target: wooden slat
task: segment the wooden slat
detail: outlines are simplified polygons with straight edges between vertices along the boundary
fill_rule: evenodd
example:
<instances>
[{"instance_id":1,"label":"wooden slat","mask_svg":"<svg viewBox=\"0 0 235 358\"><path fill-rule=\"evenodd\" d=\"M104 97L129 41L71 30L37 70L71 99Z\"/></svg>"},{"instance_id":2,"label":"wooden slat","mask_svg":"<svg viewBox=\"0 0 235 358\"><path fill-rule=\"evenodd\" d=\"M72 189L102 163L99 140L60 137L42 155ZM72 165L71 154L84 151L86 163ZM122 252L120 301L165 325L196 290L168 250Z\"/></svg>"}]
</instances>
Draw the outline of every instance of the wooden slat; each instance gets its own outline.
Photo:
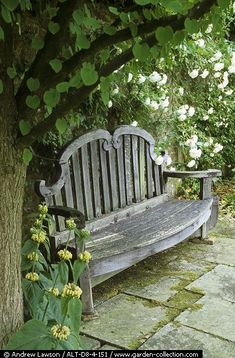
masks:
<instances>
[{"instance_id":1,"label":"wooden slat","mask_svg":"<svg viewBox=\"0 0 235 358\"><path fill-rule=\"evenodd\" d=\"M125 135L124 138L124 159L125 177L126 195L127 205L130 205L132 202L133 195L132 190L132 182L131 163L131 146L130 135Z\"/></svg>"},{"instance_id":2,"label":"wooden slat","mask_svg":"<svg viewBox=\"0 0 235 358\"><path fill-rule=\"evenodd\" d=\"M66 204L67 206L72 208L74 207L73 192L72 184L71 180L70 167L69 162L65 164L66 169L66 173L65 190Z\"/></svg>"},{"instance_id":3,"label":"wooden slat","mask_svg":"<svg viewBox=\"0 0 235 358\"><path fill-rule=\"evenodd\" d=\"M61 191L59 190L56 194L54 198L55 204L57 206L63 206L63 203ZM65 229L65 225L64 218L63 218L59 216L58 217L58 222L59 230L62 231Z\"/></svg>"},{"instance_id":4,"label":"wooden slat","mask_svg":"<svg viewBox=\"0 0 235 358\"><path fill-rule=\"evenodd\" d=\"M141 200L145 199L146 191L145 172L145 141L141 138L139 138L139 164L140 188L140 194Z\"/></svg>"},{"instance_id":5,"label":"wooden slat","mask_svg":"<svg viewBox=\"0 0 235 358\"><path fill-rule=\"evenodd\" d=\"M159 171L159 166L153 162L153 176L154 180L155 194L157 196L161 194L162 193L161 188L160 178Z\"/></svg>"},{"instance_id":6,"label":"wooden slat","mask_svg":"<svg viewBox=\"0 0 235 358\"><path fill-rule=\"evenodd\" d=\"M91 189L90 176L88 156L88 150L87 145L85 145L81 148L82 168L82 176L84 192L85 204L85 208L87 220L94 218L93 206L92 201Z\"/></svg>"},{"instance_id":7,"label":"wooden slat","mask_svg":"<svg viewBox=\"0 0 235 358\"><path fill-rule=\"evenodd\" d=\"M116 210L119 206L118 194L117 179L117 166L116 151L115 149L111 149L108 153L109 161L109 168L110 178L111 194L112 210Z\"/></svg>"},{"instance_id":8,"label":"wooden slat","mask_svg":"<svg viewBox=\"0 0 235 358\"><path fill-rule=\"evenodd\" d=\"M82 186L81 171L81 167L80 163L79 152L77 151L73 153L72 157L73 169L74 181L75 187L76 201L76 205L77 209L83 213L85 213L84 208L84 198Z\"/></svg>"},{"instance_id":9,"label":"wooden slat","mask_svg":"<svg viewBox=\"0 0 235 358\"><path fill-rule=\"evenodd\" d=\"M121 144L120 148L117 149L117 160L118 178L119 193L120 201L120 207L122 208L126 206L126 197L125 192L126 192L125 188L124 173L124 165L123 146L123 137L120 137Z\"/></svg>"},{"instance_id":10,"label":"wooden slat","mask_svg":"<svg viewBox=\"0 0 235 358\"><path fill-rule=\"evenodd\" d=\"M91 149L91 159L92 179L93 186L94 204L94 209L95 217L100 217L102 212L101 207L101 200L100 181L100 162L97 147L97 141L92 141L90 145Z\"/></svg>"},{"instance_id":11,"label":"wooden slat","mask_svg":"<svg viewBox=\"0 0 235 358\"><path fill-rule=\"evenodd\" d=\"M140 185L139 170L138 151L138 137L136 136L132 136L132 152L133 170L134 189L134 194L135 202L139 202L140 200Z\"/></svg>"},{"instance_id":12,"label":"wooden slat","mask_svg":"<svg viewBox=\"0 0 235 358\"><path fill-rule=\"evenodd\" d=\"M147 168L146 172L147 178L146 177L147 185L147 197L149 198L153 197L153 181L152 164L152 159L150 157L149 148L149 144L147 143L145 144L146 148L146 168Z\"/></svg>"},{"instance_id":13,"label":"wooden slat","mask_svg":"<svg viewBox=\"0 0 235 358\"><path fill-rule=\"evenodd\" d=\"M109 213L110 211L110 194L109 192L110 188L108 179L107 164L107 153L103 148L103 140L100 140L99 143L100 154L101 172L102 192L103 197L104 213Z\"/></svg>"}]
</instances>

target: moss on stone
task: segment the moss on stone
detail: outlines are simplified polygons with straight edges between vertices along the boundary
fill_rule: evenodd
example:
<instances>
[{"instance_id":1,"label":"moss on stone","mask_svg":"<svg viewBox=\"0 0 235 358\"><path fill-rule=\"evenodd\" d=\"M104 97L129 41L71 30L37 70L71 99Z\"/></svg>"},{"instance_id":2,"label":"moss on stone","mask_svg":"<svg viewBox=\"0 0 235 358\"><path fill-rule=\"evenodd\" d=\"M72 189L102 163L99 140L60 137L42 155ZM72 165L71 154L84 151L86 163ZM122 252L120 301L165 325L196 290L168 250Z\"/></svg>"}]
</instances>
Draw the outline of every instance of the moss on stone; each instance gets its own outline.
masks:
<instances>
[{"instance_id":1,"label":"moss on stone","mask_svg":"<svg viewBox=\"0 0 235 358\"><path fill-rule=\"evenodd\" d=\"M205 305L198 303L196 303L194 304L190 307L191 312L192 311L197 311L203 307Z\"/></svg>"},{"instance_id":2,"label":"moss on stone","mask_svg":"<svg viewBox=\"0 0 235 358\"><path fill-rule=\"evenodd\" d=\"M206 292L202 289L198 287L193 286L189 288L189 292L190 291L194 293L202 295L202 296L206 294Z\"/></svg>"},{"instance_id":3,"label":"moss on stone","mask_svg":"<svg viewBox=\"0 0 235 358\"><path fill-rule=\"evenodd\" d=\"M166 304L168 307L172 307L176 308L180 310L184 310L190 307L202 297L202 295L197 293L193 293L189 291L185 290L182 290L170 299Z\"/></svg>"}]
</instances>

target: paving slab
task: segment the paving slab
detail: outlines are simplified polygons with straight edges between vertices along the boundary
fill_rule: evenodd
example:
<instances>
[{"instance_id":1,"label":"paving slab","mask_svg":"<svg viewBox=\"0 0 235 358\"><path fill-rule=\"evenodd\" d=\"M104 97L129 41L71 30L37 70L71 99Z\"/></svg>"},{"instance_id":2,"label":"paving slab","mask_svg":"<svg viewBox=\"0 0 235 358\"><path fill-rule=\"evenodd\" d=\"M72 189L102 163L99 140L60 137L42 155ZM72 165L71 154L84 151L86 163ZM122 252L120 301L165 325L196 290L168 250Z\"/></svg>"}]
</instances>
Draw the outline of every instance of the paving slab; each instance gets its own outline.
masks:
<instances>
[{"instance_id":1,"label":"paving slab","mask_svg":"<svg viewBox=\"0 0 235 358\"><path fill-rule=\"evenodd\" d=\"M217 265L213 270L207 273L187 286L186 289L197 292L198 288L204 291L207 296L209 295L215 297L235 303L235 267L232 267L224 265Z\"/></svg>"},{"instance_id":2,"label":"paving slab","mask_svg":"<svg viewBox=\"0 0 235 358\"><path fill-rule=\"evenodd\" d=\"M94 350L99 349L101 344L100 345L100 341L97 340L86 336L82 336L81 334L80 338L82 347L87 350Z\"/></svg>"},{"instance_id":3,"label":"paving slab","mask_svg":"<svg viewBox=\"0 0 235 358\"><path fill-rule=\"evenodd\" d=\"M101 350L118 350L121 348L117 348L117 347L106 344L99 349Z\"/></svg>"},{"instance_id":4,"label":"paving slab","mask_svg":"<svg viewBox=\"0 0 235 358\"><path fill-rule=\"evenodd\" d=\"M235 323L235 304L218 298L210 295L206 295L197 301L197 306L192 309L188 309L182 313L177 317L177 321L178 321L184 325L201 330L207 333L210 333L219 337L226 339L235 343L235 331L234 327Z\"/></svg>"},{"instance_id":5,"label":"paving slab","mask_svg":"<svg viewBox=\"0 0 235 358\"><path fill-rule=\"evenodd\" d=\"M224 357L229 358L235 358L235 343L226 341L226 340L212 336L212 335L204 333L188 327L176 325L171 323L165 326L161 329L144 343L139 349L142 350L183 350L181 349L190 350L203 350L203 358L220 358Z\"/></svg>"},{"instance_id":6,"label":"paving slab","mask_svg":"<svg viewBox=\"0 0 235 358\"><path fill-rule=\"evenodd\" d=\"M179 314L179 311L174 309L154 305L146 300L138 299L134 297L122 294L120 294L107 301L97 307L97 311L99 315L98 319L92 321L84 322L81 327L81 332L83 333L106 342L111 345L113 344L127 349L139 347L154 329L163 322L167 323Z\"/></svg>"},{"instance_id":7,"label":"paving slab","mask_svg":"<svg viewBox=\"0 0 235 358\"><path fill-rule=\"evenodd\" d=\"M156 278L157 283L153 284L147 285L144 287L136 287L135 285L131 286L128 290L125 290L125 294L126 293L149 299L158 301L163 302L168 300L172 297L178 292L176 288L182 281L180 278L170 277L163 277L159 279Z\"/></svg>"}]
</instances>

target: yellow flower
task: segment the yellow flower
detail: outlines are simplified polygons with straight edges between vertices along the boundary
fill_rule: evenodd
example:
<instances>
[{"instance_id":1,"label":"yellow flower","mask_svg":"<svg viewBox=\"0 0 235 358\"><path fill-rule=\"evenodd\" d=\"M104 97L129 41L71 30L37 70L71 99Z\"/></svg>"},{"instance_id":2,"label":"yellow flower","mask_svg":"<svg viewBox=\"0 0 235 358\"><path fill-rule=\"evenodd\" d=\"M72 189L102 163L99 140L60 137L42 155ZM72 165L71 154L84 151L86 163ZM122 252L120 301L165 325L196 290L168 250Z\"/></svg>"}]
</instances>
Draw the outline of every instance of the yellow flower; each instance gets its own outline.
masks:
<instances>
[{"instance_id":1,"label":"yellow flower","mask_svg":"<svg viewBox=\"0 0 235 358\"><path fill-rule=\"evenodd\" d=\"M30 261L38 261L39 260L39 256L36 252L32 252L28 254L27 257Z\"/></svg>"},{"instance_id":2,"label":"yellow flower","mask_svg":"<svg viewBox=\"0 0 235 358\"><path fill-rule=\"evenodd\" d=\"M73 297L80 298L82 291L80 287L73 283L69 283L65 285L62 291L61 297Z\"/></svg>"},{"instance_id":3,"label":"yellow flower","mask_svg":"<svg viewBox=\"0 0 235 358\"><path fill-rule=\"evenodd\" d=\"M47 214L48 210L48 209L47 205L43 204L39 204L38 206L38 210L40 214L43 214L41 215Z\"/></svg>"},{"instance_id":4,"label":"yellow flower","mask_svg":"<svg viewBox=\"0 0 235 358\"><path fill-rule=\"evenodd\" d=\"M86 238L90 237L91 234L89 230L87 229L81 229L79 233L79 238L82 239L88 239Z\"/></svg>"},{"instance_id":5,"label":"yellow flower","mask_svg":"<svg viewBox=\"0 0 235 358\"><path fill-rule=\"evenodd\" d=\"M93 256L89 253L91 252L85 251L84 252L79 254L79 257L81 261L88 263L92 257Z\"/></svg>"},{"instance_id":6,"label":"yellow flower","mask_svg":"<svg viewBox=\"0 0 235 358\"><path fill-rule=\"evenodd\" d=\"M34 282L39 280L39 275L37 273L33 272L30 272L26 274L25 278L29 280Z\"/></svg>"},{"instance_id":7,"label":"yellow flower","mask_svg":"<svg viewBox=\"0 0 235 358\"><path fill-rule=\"evenodd\" d=\"M69 218L71 219L68 219L64 222L66 223L66 227L68 230L72 230L76 228L76 225L73 218Z\"/></svg>"},{"instance_id":8,"label":"yellow flower","mask_svg":"<svg viewBox=\"0 0 235 358\"><path fill-rule=\"evenodd\" d=\"M68 260L72 259L72 253L69 251L65 249L58 251L58 253L57 253L60 259L63 260Z\"/></svg>"},{"instance_id":9,"label":"yellow flower","mask_svg":"<svg viewBox=\"0 0 235 358\"><path fill-rule=\"evenodd\" d=\"M36 242L41 243L45 241L46 239L46 233L43 231L39 231L41 232L34 233L32 234L31 239Z\"/></svg>"},{"instance_id":10,"label":"yellow flower","mask_svg":"<svg viewBox=\"0 0 235 358\"><path fill-rule=\"evenodd\" d=\"M49 288L48 291L52 294L57 297L59 294L59 289L54 287L55 288Z\"/></svg>"},{"instance_id":11,"label":"yellow flower","mask_svg":"<svg viewBox=\"0 0 235 358\"><path fill-rule=\"evenodd\" d=\"M59 324L52 326L51 331L53 336L59 340L67 340L70 334L70 330L69 327L65 326L60 325L62 324Z\"/></svg>"}]
</instances>

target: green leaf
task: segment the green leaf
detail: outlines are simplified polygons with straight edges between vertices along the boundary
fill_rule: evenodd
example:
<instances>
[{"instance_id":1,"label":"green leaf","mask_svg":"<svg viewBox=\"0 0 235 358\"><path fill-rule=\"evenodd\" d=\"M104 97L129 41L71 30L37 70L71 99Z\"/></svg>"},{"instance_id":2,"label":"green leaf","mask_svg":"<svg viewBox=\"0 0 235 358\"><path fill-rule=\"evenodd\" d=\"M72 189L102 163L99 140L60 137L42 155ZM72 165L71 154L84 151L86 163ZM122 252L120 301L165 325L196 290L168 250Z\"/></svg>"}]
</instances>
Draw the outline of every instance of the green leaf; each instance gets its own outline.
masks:
<instances>
[{"instance_id":1,"label":"green leaf","mask_svg":"<svg viewBox=\"0 0 235 358\"><path fill-rule=\"evenodd\" d=\"M26 240L22 248L21 252L23 255L27 255L29 253L33 251L36 251L38 246L36 242L30 239Z\"/></svg>"},{"instance_id":2,"label":"green leaf","mask_svg":"<svg viewBox=\"0 0 235 358\"><path fill-rule=\"evenodd\" d=\"M5 6L2 6L1 9L1 14L3 18L6 23L10 23L12 22L12 18L11 13Z\"/></svg>"},{"instance_id":3,"label":"green leaf","mask_svg":"<svg viewBox=\"0 0 235 358\"><path fill-rule=\"evenodd\" d=\"M163 4L163 6L167 9L176 13L180 13L185 10L184 9L185 3L179 0L165 0Z\"/></svg>"},{"instance_id":4,"label":"green leaf","mask_svg":"<svg viewBox=\"0 0 235 358\"><path fill-rule=\"evenodd\" d=\"M85 26L93 28L93 30L95 30L99 28L100 28L101 25L100 24L99 20L95 19L97 18L88 17L83 19L83 23Z\"/></svg>"},{"instance_id":5,"label":"green leaf","mask_svg":"<svg viewBox=\"0 0 235 358\"><path fill-rule=\"evenodd\" d=\"M60 279L60 281L64 284L66 284L68 281L68 274L69 272L67 264L63 261L61 261L60 263L59 261L58 268Z\"/></svg>"},{"instance_id":6,"label":"green leaf","mask_svg":"<svg viewBox=\"0 0 235 358\"><path fill-rule=\"evenodd\" d=\"M80 88L82 84L82 82L81 78L80 73L75 74L71 79L70 78L69 84L71 87Z\"/></svg>"},{"instance_id":7,"label":"green leaf","mask_svg":"<svg viewBox=\"0 0 235 358\"><path fill-rule=\"evenodd\" d=\"M32 40L31 47L34 49L39 50L43 48L44 46L44 40L38 37L34 37Z\"/></svg>"},{"instance_id":8,"label":"green leaf","mask_svg":"<svg viewBox=\"0 0 235 358\"><path fill-rule=\"evenodd\" d=\"M85 262L80 260L81 259L77 259L77 261L76 259L73 265L73 278L74 282L77 282L81 274L84 270L86 266L86 263Z\"/></svg>"},{"instance_id":9,"label":"green leaf","mask_svg":"<svg viewBox=\"0 0 235 358\"><path fill-rule=\"evenodd\" d=\"M40 82L39 79L35 78L37 79L35 79L31 77L31 79L30 77L27 81L27 86L30 91L33 92L38 90L40 86Z\"/></svg>"},{"instance_id":10,"label":"green leaf","mask_svg":"<svg viewBox=\"0 0 235 358\"><path fill-rule=\"evenodd\" d=\"M44 103L48 106L53 108L54 107L59 103L60 99L60 93L55 89L51 89L45 92L43 97Z\"/></svg>"},{"instance_id":11,"label":"green leaf","mask_svg":"<svg viewBox=\"0 0 235 358\"><path fill-rule=\"evenodd\" d=\"M101 95L102 100L105 105L107 105L109 101L110 89L111 82L111 78L109 77L101 77L100 85Z\"/></svg>"},{"instance_id":12,"label":"green leaf","mask_svg":"<svg viewBox=\"0 0 235 358\"><path fill-rule=\"evenodd\" d=\"M7 73L10 79L14 79L16 76L17 75L15 67L14 66L12 67L8 67L7 69Z\"/></svg>"},{"instance_id":13,"label":"green leaf","mask_svg":"<svg viewBox=\"0 0 235 358\"><path fill-rule=\"evenodd\" d=\"M77 35L77 39L76 43L79 48L84 49L88 49L90 46L90 42L86 36L82 33L81 33Z\"/></svg>"},{"instance_id":14,"label":"green leaf","mask_svg":"<svg viewBox=\"0 0 235 358\"><path fill-rule=\"evenodd\" d=\"M107 25L105 25L103 29L104 33L105 33L111 36L115 34L117 30L116 27Z\"/></svg>"},{"instance_id":15,"label":"green leaf","mask_svg":"<svg viewBox=\"0 0 235 358\"><path fill-rule=\"evenodd\" d=\"M27 95L26 102L27 106L32 109L37 109L40 105L40 100L38 96L36 95L32 95L34 96L29 95L28 97Z\"/></svg>"},{"instance_id":16,"label":"green leaf","mask_svg":"<svg viewBox=\"0 0 235 358\"><path fill-rule=\"evenodd\" d=\"M139 5L144 6L152 2L149 0L135 0L135 3Z\"/></svg>"},{"instance_id":17,"label":"green leaf","mask_svg":"<svg viewBox=\"0 0 235 358\"><path fill-rule=\"evenodd\" d=\"M79 333L81 320L82 312L82 304L80 299L76 298L73 298L69 301L68 306L68 313L70 318L71 326L72 330L77 334Z\"/></svg>"},{"instance_id":18,"label":"green leaf","mask_svg":"<svg viewBox=\"0 0 235 358\"><path fill-rule=\"evenodd\" d=\"M148 58L150 54L150 49L147 43L139 44L141 43L136 43L133 47L133 53L136 59L139 59L141 61L146 61Z\"/></svg>"},{"instance_id":19,"label":"green leaf","mask_svg":"<svg viewBox=\"0 0 235 358\"><path fill-rule=\"evenodd\" d=\"M5 36L3 28L0 26L0 40L4 40Z\"/></svg>"},{"instance_id":20,"label":"green leaf","mask_svg":"<svg viewBox=\"0 0 235 358\"><path fill-rule=\"evenodd\" d=\"M56 90L60 93L68 92L70 86L68 82L62 82L56 85Z\"/></svg>"},{"instance_id":21,"label":"green leaf","mask_svg":"<svg viewBox=\"0 0 235 358\"><path fill-rule=\"evenodd\" d=\"M218 4L219 5L221 9L225 9L229 7L230 5L230 0L217 0Z\"/></svg>"},{"instance_id":22,"label":"green leaf","mask_svg":"<svg viewBox=\"0 0 235 358\"><path fill-rule=\"evenodd\" d=\"M165 26L167 27L158 27L155 33L156 37L156 38L161 45L163 45L171 40L174 34L174 33L171 27L169 26Z\"/></svg>"},{"instance_id":23,"label":"green leaf","mask_svg":"<svg viewBox=\"0 0 235 358\"><path fill-rule=\"evenodd\" d=\"M183 30L175 32L173 39L173 44L177 45L181 43L185 38L186 35L185 30Z\"/></svg>"},{"instance_id":24,"label":"green leaf","mask_svg":"<svg viewBox=\"0 0 235 358\"><path fill-rule=\"evenodd\" d=\"M0 78L0 94L2 94L4 89L3 82Z\"/></svg>"},{"instance_id":25,"label":"green leaf","mask_svg":"<svg viewBox=\"0 0 235 358\"><path fill-rule=\"evenodd\" d=\"M108 8L110 12L116 15L119 15L119 12L117 8L115 7L111 7L111 6Z\"/></svg>"},{"instance_id":26,"label":"green leaf","mask_svg":"<svg viewBox=\"0 0 235 358\"><path fill-rule=\"evenodd\" d=\"M18 5L20 1L18 0L1 0L1 1L5 6L8 10L12 11L15 10Z\"/></svg>"},{"instance_id":27,"label":"green leaf","mask_svg":"<svg viewBox=\"0 0 235 358\"><path fill-rule=\"evenodd\" d=\"M66 316L67 314L68 308L68 304L71 299L71 297L61 297L61 311L63 316Z\"/></svg>"},{"instance_id":28,"label":"green leaf","mask_svg":"<svg viewBox=\"0 0 235 358\"><path fill-rule=\"evenodd\" d=\"M21 133L23 136L28 134L30 132L31 128L31 126L29 122L28 121L20 120L19 124L19 128Z\"/></svg>"},{"instance_id":29,"label":"green leaf","mask_svg":"<svg viewBox=\"0 0 235 358\"><path fill-rule=\"evenodd\" d=\"M68 125L67 121L63 118L58 118L55 125L60 134L62 134L67 130L68 126Z\"/></svg>"},{"instance_id":30,"label":"green leaf","mask_svg":"<svg viewBox=\"0 0 235 358\"><path fill-rule=\"evenodd\" d=\"M56 59L51 60L49 63L53 70L57 73L61 71L62 67L62 62L58 59L54 58Z\"/></svg>"},{"instance_id":31,"label":"green leaf","mask_svg":"<svg viewBox=\"0 0 235 358\"><path fill-rule=\"evenodd\" d=\"M94 67L94 65L90 63L84 63L82 68L80 72L82 80L85 86L90 86L97 82L98 78L98 74Z\"/></svg>"},{"instance_id":32,"label":"green leaf","mask_svg":"<svg viewBox=\"0 0 235 358\"><path fill-rule=\"evenodd\" d=\"M200 29L199 24L197 21L198 20L192 19L192 20L188 18L186 18L184 24L186 31L190 34L197 33L199 30Z\"/></svg>"},{"instance_id":33,"label":"green leaf","mask_svg":"<svg viewBox=\"0 0 235 358\"><path fill-rule=\"evenodd\" d=\"M60 25L58 23L51 21L50 21L48 25L48 29L53 35L57 33L60 29Z\"/></svg>"},{"instance_id":34,"label":"green leaf","mask_svg":"<svg viewBox=\"0 0 235 358\"><path fill-rule=\"evenodd\" d=\"M30 149L26 148L25 148L23 152L23 157L22 155L23 162L27 165L29 164L33 157L32 151Z\"/></svg>"},{"instance_id":35,"label":"green leaf","mask_svg":"<svg viewBox=\"0 0 235 358\"><path fill-rule=\"evenodd\" d=\"M136 37L138 33L138 28L136 24L132 23L129 25L129 26L132 36L132 37Z\"/></svg>"},{"instance_id":36,"label":"green leaf","mask_svg":"<svg viewBox=\"0 0 235 358\"><path fill-rule=\"evenodd\" d=\"M49 328L45 324L37 320L33 319L26 322L10 339L5 349L10 350L24 350L22 349L35 350L46 349L51 350L54 344L54 340L50 334Z\"/></svg>"}]
</instances>

